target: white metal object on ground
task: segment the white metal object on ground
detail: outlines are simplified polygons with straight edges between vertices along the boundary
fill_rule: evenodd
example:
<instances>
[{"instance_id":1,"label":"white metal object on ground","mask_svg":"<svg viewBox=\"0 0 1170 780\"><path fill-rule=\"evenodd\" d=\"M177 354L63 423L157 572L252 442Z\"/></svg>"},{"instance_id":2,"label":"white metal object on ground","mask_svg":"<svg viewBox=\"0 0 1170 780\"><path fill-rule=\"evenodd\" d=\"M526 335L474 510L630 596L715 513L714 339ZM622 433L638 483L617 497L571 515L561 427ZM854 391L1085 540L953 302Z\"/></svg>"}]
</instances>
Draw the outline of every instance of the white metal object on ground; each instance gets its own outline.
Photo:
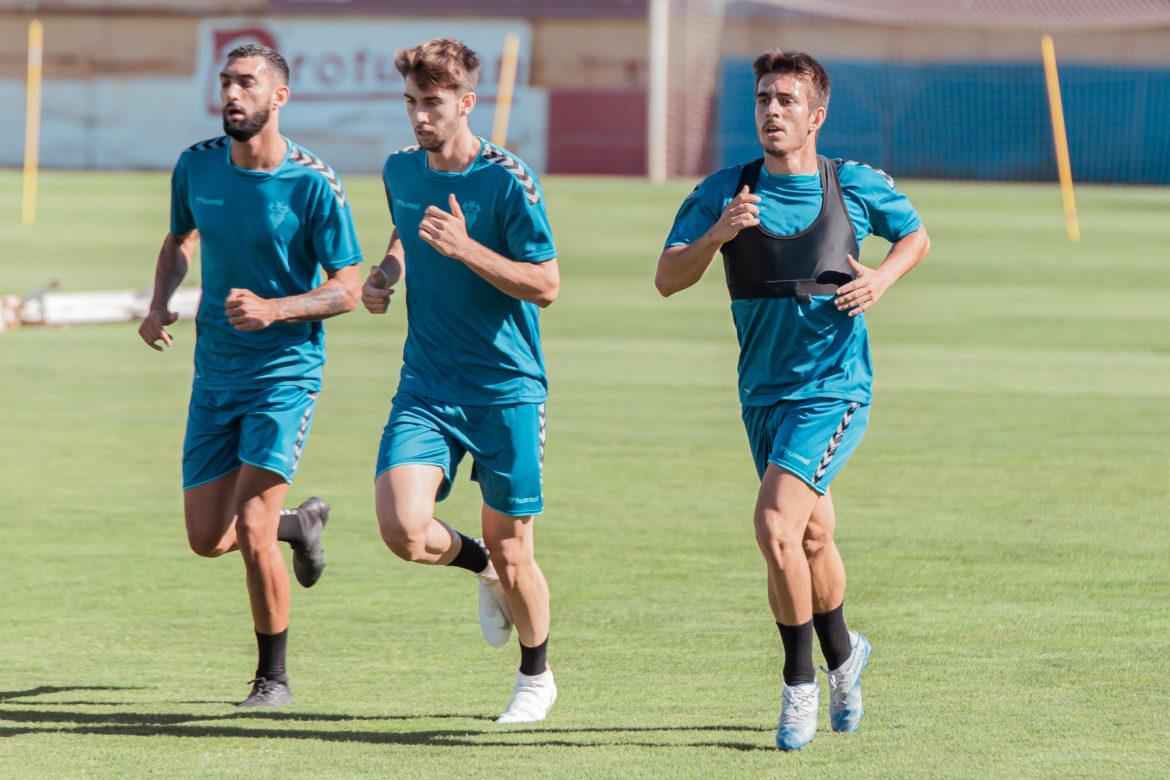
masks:
<instances>
[{"instance_id":1,"label":"white metal object on ground","mask_svg":"<svg viewBox=\"0 0 1170 780\"><path fill-rule=\"evenodd\" d=\"M108 290L102 291L58 292L50 291L20 299L15 296L7 296L0 301L0 331L26 325L65 325L128 322L143 319L149 311L150 292L138 290ZM193 319L198 309L200 290L196 288L181 288L171 297L170 310L178 313L181 319Z\"/></svg>"}]
</instances>

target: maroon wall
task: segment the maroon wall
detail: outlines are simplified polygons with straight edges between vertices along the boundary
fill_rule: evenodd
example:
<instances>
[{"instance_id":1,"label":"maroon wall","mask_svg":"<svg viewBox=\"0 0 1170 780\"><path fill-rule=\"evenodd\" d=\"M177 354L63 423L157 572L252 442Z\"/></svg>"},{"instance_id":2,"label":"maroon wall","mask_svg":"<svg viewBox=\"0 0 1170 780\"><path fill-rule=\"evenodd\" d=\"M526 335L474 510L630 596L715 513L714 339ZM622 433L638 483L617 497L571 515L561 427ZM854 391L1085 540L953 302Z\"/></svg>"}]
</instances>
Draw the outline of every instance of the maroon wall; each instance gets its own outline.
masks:
<instances>
[{"instance_id":1,"label":"maroon wall","mask_svg":"<svg viewBox=\"0 0 1170 780\"><path fill-rule=\"evenodd\" d=\"M547 170L551 173L646 175L646 137L647 95L645 89L549 88L549 110Z\"/></svg>"}]
</instances>

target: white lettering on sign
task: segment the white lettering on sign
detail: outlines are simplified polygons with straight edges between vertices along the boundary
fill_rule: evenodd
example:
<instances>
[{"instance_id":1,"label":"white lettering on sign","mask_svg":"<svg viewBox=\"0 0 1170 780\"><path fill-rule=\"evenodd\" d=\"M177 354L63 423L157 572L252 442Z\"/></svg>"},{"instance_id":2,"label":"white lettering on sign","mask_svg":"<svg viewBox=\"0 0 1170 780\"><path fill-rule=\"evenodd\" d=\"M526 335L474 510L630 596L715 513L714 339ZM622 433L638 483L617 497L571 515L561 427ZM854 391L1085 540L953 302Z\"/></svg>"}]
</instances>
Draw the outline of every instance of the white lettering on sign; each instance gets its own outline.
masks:
<instances>
[{"instance_id":1,"label":"white lettering on sign","mask_svg":"<svg viewBox=\"0 0 1170 780\"><path fill-rule=\"evenodd\" d=\"M208 19L201 24L199 72L206 81L206 103L209 114L221 114L218 75L231 49L246 43L260 43L281 52L290 66L290 86L294 101L339 102L390 100L402 97L402 78L393 65L396 51L439 36L460 39L478 53L483 64L477 94L494 102L505 35L514 31L522 37L517 85L527 84L531 34L528 24L521 20L464 21L382 20L345 21L312 19L281 20L237 19Z\"/></svg>"}]
</instances>

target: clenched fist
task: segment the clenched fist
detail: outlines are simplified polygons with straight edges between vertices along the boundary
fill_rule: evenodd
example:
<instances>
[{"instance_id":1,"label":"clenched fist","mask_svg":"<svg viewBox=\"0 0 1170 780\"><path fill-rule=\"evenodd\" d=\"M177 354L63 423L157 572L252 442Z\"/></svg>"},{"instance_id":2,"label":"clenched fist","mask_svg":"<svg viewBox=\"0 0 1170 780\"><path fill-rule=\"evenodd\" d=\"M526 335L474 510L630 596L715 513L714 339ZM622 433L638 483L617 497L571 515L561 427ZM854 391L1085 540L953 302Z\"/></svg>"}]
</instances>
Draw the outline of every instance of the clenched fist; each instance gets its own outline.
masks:
<instances>
[{"instance_id":1,"label":"clenched fist","mask_svg":"<svg viewBox=\"0 0 1170 780\"><path fill-rule=\"evenodd\" d=\"M266 328L278 319L278 313L275 301L261 298L248 290L232 288L225 300L225 314L230 324L238 330L245 331L254 331Z\"/></svg>"},{"instance_id":2,"label":"clenched fist","mask_svg":"<svg viewBox=\"0 0 1170 780\"><path fill-rule=\"evenodd\" d=\"M449 197L450 214L435 206L429 206L420 225L419 236L441 254L454 259L460 259L471 242L467 232L467 224L460 206L453 192Z\"/></svg>"},{"instance_id":3,"label":"clenched fist","mask_svg":"<svg viewBox=\"0 0 1170 780\"><path fill-rule=\"evenodd\" d=\"M389 285L389 280L380 266L373 266L365 283L362 288L362 302L369 313L382 314L386 312L392 295L394 291Z\"/></svg>"},{"instance_id":4,"label":"clenched fist","mask_svg":"<svg viewBox=\"0 0 1170 780\"><path fill-rule=\"evenodd\" d=\"M733 240L742 229L760 224L758 204L761 200L760 196L751 193L745 184L743 189L730 201L717 222L708 231L712 238L723 244Z\"/></svg>"}]
</instances>

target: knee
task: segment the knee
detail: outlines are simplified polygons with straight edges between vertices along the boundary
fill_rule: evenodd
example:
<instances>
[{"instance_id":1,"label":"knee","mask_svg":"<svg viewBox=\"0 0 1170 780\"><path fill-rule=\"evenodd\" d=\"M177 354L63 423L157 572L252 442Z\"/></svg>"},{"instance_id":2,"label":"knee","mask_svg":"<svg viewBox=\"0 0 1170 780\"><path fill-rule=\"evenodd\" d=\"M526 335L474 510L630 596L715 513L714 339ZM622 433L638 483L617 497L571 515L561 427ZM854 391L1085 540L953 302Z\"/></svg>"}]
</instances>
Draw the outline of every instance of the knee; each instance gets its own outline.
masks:
<instances>
[{"instance_id":1,"label":"knee","mask_svg":"<svg viewBox=\"0 0 1170 780\"><path fill-rule=\"evenodd\" d=\"M809 559L815 558L824 552L832 542L832 537L830 533L820 525L815 525L810 523L805 532L802 543L805 554Z\"/></svg>"},{"instance_id":2,"label":"knee","mask_svg":"<svg viewBox=\"0 0 1170 780\"><path fill-rule=\"evenodd\" d=\"M261 500L255 499L244 502L237 508L236 519L236 529L237 543L246 565L260 560L276 542L275 526L272 521L268 507Z\"/></svg>"},{"instance_id":3,"label":"knee","mask_svg":"<svg viewBox=\"0 0 1170 780\"><path fill-rule=\"evenodd\" d=\"M521 543L514 541L507 543L488 543L488 549L493 565L500 580L501 586L507 590L514 590L525 571L534 563L534 558L531 550Z\"/></svg>"},{"instance_id":4,"label":"knee","mask_svg":"<svg viewBox=\"0 0 1170 780\"><path fill-rule=\"evenodd\" d=\"M778 552L781 559L802 549L802 534L797 523L779 510L767 509L756 512L755 531L757 543L763 552L767 555Z\"/></svg>"},{"instance_id":5,"label":"knee","mask_svg":"<svg viewBox=\"0 0 1170 780\"><path fill-rule=\"evenodd\" d=\"M231 551L233 544L230 540L231 516L211 515L202 512L194 513L189 510L185 514L185 521L188 545L195 554L201 557L214 558Z\"/></svg>"},{"instance_id":6,"label":"knee","mask_svg":"<svg viewBox=\"0 0 1170 780\"><path fill-rule=\"evenodd\" d=\"M197 555L201 557L213 558L218 557L230 551L231 545L225 541L223 537L210 535L188 529L188 542L191 550Z\"/></svg>"},{"instance_id":7,"label":"knee","mask_svg":"<svg viewBox=\"0 0 1170 780\"><path fill-rule=\"evenodd\" d=\"M381 537L388 548L398 557L409 562L417 562L427 559L426 550L426 523L404 523L402 518L396 511L379 515L379 526Z\"/></svg>"}]
</instances>

